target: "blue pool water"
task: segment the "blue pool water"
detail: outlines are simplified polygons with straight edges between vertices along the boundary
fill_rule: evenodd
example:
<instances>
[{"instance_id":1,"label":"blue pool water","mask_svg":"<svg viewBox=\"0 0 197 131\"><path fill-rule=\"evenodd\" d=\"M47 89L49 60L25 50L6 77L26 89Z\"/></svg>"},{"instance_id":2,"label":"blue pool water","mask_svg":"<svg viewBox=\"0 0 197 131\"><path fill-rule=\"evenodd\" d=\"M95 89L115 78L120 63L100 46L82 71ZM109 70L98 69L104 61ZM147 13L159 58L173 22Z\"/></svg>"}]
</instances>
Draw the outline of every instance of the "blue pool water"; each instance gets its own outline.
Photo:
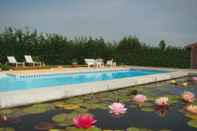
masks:
<instances>
[{"instance_id":1,"label":"blue pool water","mask_svg":"<svg viewBox=\"0 0 197 131\"><path fill-rule=\"evenodd\" d=\"M1 75L0 78L0 92L7 91L30 89L35 88L50 87L63 85L74 84L78 84L82 83L99 81L117 79L126 78L131 77L148 75L160 73L164 73L164 71L146 70L122 70L120 71L108 71L98 72L86 73L66 74L61 74L45 75L37 77L33 77L23 78L7 75Z\"/></svg>"}]
</instances>

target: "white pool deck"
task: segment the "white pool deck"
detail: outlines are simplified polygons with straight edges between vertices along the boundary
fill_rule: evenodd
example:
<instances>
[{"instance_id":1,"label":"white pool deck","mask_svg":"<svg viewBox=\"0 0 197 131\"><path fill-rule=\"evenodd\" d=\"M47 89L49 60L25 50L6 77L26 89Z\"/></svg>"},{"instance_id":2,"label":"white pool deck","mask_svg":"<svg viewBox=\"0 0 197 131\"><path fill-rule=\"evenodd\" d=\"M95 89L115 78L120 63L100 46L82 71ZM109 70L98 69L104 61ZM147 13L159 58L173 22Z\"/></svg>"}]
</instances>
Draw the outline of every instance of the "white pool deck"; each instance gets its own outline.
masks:
<instances>
[{"instance_id":1,"label":"white pool deck","mask_svg":"<svg viewBox=\"0 0 197 131\"><path fill-rule=\"evenodd\" d=\"M0 108L5 108L26 105L36 103L61 99L70 97L74 96L83 95L87 94L100 92L105 91L118 89L136 85L146 84L154 82L167 80L182 77L187 76L191 73L197 73L197 70L183 69L161 68L149 67L129 66L124 66L126 67L103 68L95 69L97 68L69 68L62 70L63 69L59 70L31 71L14 71L4 72L12 75L23 76L21 77L30 76L35 76L44 74L59 73L73 73L86 72L103 71L114 70L135 69L146 69L161 70L170 71L170 72L158 74L134 77L119 79L102 81L92 82L80 84L68 85L53 87L48 87L33 89L20 90L4 92L0 92Z\"/></svg>"}]
</instances>

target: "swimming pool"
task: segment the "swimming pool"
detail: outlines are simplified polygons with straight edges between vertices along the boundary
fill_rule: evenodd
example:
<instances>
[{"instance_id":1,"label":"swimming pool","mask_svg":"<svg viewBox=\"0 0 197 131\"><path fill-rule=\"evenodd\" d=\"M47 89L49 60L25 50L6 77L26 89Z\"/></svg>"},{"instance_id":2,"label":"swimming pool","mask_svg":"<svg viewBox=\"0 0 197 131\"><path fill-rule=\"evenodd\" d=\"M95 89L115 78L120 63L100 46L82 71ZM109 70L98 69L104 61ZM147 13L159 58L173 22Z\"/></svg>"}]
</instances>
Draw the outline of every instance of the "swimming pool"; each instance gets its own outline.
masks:
<instances>
[{"instance_id":1,"label":"swimming pool","mask_svg":"<svg viewBox=\"0 0 197 131\"><path fill-rule=\"evenodd\" d=\"M131 69L127 70L109 71L89 72L83 73L63 74L53 74L33 76L25 77L19 77L8 75L1 75L0 80L0 92L10 91L19 90L31 89L36 88L51 87L65 85L77 84L90 82L101 81L109 80L126 78L131 77L141 76L163 73L167 71L149 70L129 70Z\"/></svg>"}]
</instances>

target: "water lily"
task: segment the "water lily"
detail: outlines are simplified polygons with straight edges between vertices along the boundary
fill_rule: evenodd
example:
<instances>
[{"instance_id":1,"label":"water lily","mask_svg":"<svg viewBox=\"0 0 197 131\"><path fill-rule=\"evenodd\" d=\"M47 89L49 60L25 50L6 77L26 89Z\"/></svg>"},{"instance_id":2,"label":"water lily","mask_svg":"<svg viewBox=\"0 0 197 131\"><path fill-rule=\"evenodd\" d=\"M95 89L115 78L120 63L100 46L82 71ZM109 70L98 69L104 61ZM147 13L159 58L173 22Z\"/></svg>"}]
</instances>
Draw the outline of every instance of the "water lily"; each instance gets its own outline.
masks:
<instances>
[{"instance_id":1,"label":"water lily","mask_svg":"<svg viewBox=\"0 0 197 131\"><path fill-rule=\"evenodd\" d=\"M186 107L186 111L191 112L189 113L197 114L197 106L195 105L190 105Z\"/></svg>"},{"instance_id":2,"label":"water lily","mask_svg":"<svg viewBox=\"0 0 197 131\"><path fill-rule=\"evenodd\" d=\"M121 103L115 102L114 104L113 102L110 106L109 104L110 112L111 113L115 115L118 115L126 113L127 109L126 107L125 109L125 105Z\"/></svg>"},{"instance_id":3,"label":"water lily","mask_svg":"<svg viewBox=\"0 0 197 131\"><path fill-rule=\"evenodd\" d=\"M91 115L89 114L85 114L83 115L79 115L73 118L73 122L76 127L78 128L82 128L86 129L92 127L96 122L95 118Z\"/></svg>"},{"instance_id":4,"label":"water lily","mask_svg":"<svg viewBox=\"0 0 197 131\"><path fill-rule=\"evenodd\" d=\"M197 81L197 77L192 77L193 82L194 81Z\"/></svg>"},{"instance_id":5,"label":"water lily","mask_svg":"<svg viewBox=\"0 0 197 131\"><path fill-rule=\"evenodd\" d=\"M168 97L161 97L157 99L156 98L155 103L156 105L162 107L168 106L169 105L168 101Z\"/></svg>"},{"instance_id":6,"label":"water lily","mask_svg":"<svg viewBox=\"0 0 197 131\"><path fill-rule=\"evenodd\" d=\"M171 80L170 83L172 84L176 84L177 83L176 80Z\"/></svg>"},{"instance_id":7,"label":"water lily","mask_svg":"<svg viewBox=\"0 0 197 131\"><path fill-rule=\"evenodd\" d=\"M185 82L181 84L183 85L181 86L187 87L189 85L187 84L189 83Z\"/></svg>"},{"instance_id":8,"label":"water lily","mask_svg":"<svg viewBox=\"0 0 197 131\"><path fill-rule=\"evenodd\" d=\"M186 91L188 92L184 92L182 95L182 99L186 102L191 103L195 100L195 96L192 92Z\"/></svg>"},{"instance_id":9,"label":"water lily","mask_svg":"<svg viewBox=\"0 0 197 131\"><path fill-rule=\"evenodd\" d=\"M137 94L139 95L135 95L133 99L140 107L147 99L146 96L145 96L141 94Z\"/></svg>"}]
</instances>

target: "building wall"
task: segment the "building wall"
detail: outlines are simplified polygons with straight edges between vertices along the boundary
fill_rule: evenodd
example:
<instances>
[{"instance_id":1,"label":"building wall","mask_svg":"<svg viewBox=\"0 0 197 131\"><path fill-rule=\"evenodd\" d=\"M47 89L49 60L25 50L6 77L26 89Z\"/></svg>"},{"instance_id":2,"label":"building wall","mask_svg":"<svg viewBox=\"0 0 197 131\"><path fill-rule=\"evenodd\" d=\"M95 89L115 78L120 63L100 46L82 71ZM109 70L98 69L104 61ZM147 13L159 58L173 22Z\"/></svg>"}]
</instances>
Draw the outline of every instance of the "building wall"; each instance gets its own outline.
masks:
<instances>
[{"instance_id":1,"label":"building wall","mask_svg":"<svg viewBox=\"0 0 197 131\"><path fill-rule=\"evenodd\" d=\"M193 68L197 68L197 46L193 46L191 52L191 67Z\"/></svg>"}]
</instances>

